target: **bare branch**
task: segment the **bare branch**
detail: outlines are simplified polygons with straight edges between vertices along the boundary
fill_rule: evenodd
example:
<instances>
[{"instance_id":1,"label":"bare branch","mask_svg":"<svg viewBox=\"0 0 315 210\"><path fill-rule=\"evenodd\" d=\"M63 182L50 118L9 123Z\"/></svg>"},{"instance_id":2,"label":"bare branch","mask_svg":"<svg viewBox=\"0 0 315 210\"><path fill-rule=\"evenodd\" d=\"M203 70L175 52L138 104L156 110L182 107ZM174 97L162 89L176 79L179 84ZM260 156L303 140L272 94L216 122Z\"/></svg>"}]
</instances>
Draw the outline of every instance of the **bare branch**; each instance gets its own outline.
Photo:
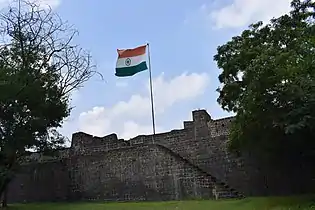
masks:
<instances>
[{"instance_id":1,"label":"bare branch","mask_svg":"<svg viewBox=\"0 0 315 210\"><path fill-rule=\"evenodd\" d=\"M61 18L50 9L44 10L34 3L22 0L18 8L10 7L9 11L5 14L0 14L0 32L4 35L8 35L12 41L7 47L11 48L13 44L19 43L20 57L13 62L7 62L7 65L19 65L27 67L31 63L38 72L58 74L58 78L57 85L61 87L61 95L67 95L72 91L81 87L89 79L96 74L100 75L103 80L102 75L95 70L95 66L92 61L90 54L85 51L81 48L73 43L73 39L77 35L77 31L72 28L72 26L61 20ZM36 51L37 60L35 63L30 61L30 55ZM24 90L22 88L17 94Z\"/></svg>"}]
</instances>

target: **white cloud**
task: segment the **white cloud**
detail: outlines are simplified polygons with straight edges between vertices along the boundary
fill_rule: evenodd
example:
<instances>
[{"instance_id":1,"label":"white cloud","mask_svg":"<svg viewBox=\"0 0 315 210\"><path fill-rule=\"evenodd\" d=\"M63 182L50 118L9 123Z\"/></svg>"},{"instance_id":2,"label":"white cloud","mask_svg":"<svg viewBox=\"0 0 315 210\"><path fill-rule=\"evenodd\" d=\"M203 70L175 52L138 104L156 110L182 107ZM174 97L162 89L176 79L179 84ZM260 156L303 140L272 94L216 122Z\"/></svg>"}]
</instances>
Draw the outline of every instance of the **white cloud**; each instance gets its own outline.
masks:
<instances>
[{"instance_id":1,"label":"white cloud","mask_svg":"<svg viewBox=\"0 0 315 210\"><path fill-rule=\"evenodd\" d=\"M79 117L79 123L80 129L90 134L92 134L98 136L102 136L109 132L110 132L111 123L111 119L106 115L107 113L106 109L103 107L94 107L93 109L86 112L81 113Z\"/></svg>"},{"instance_id":2,"label":"white cloud","mask_svg":"<svg viewBox=\"0 0 315 210\"><path fill-rule=\"evenodd\" d=\"M209 78L208 74L204 73L199 74L197 73L188 74L184 73L179 76L171 80L167 81L164 78L164 74L162 74L154 81L154 85L153 89L156 108L158 112L163 112L165 108L172 106L176 102L178 101L190 99L203 94L209 82Z\"/></svg>"},{"instance_id":3,"label":"white cloud","mask_svg":"<svg viewBox=\"0 0 315 210\"><path fill-rule=\"evenodd\" d=\"M152 125L140 125L133 121L125 121L123 125L123 132L121 133L119 137L121 138L128 139L132 137L134 137L140 134L152 134L153 130ZM159 132L163 132L165 129L161 127L157 126L156 129Z\"/></svg>"},{"instance_id":4,"label":"white cloud","mask_svg":"<svg viewBox=\"0 0 315 210\"><path fill-rule=\"evenodd\" d=\"M115 132L121 137L127 139L142 134L147 134L152 133L151 118L151 108L149 90L146 95L135 94L131 96L129 100L125 101L121 101L110 107L95 107L88 111L81 113L79 117L79 130L97 136L103 136ZM164 74L161 75L153 80L154 96L155 107L156 115L162 113L176 103L194 99L194 98L203 94L209 82L209 76L205 73L194 73L190 74L184 73L183 74L171 79L165 79ZM160 132L164 131L164 127L157 126L155 131Z\"/></svg>"},{"instance_id":5,"label":"white cloud","mask_svg":"<svg viewBox=\"0 0 315 210\"><path fill-rule=\"evenodd\" d=\"M290 4L291 0L233 0L232 3L221 8L220 9L211 11L209 15L214 22L217 28L233 28L245 26L251 23L261 20L265 22L270 20L271 18L280 16L286 13L290 10Z\"/></svg>"}]
</instances>

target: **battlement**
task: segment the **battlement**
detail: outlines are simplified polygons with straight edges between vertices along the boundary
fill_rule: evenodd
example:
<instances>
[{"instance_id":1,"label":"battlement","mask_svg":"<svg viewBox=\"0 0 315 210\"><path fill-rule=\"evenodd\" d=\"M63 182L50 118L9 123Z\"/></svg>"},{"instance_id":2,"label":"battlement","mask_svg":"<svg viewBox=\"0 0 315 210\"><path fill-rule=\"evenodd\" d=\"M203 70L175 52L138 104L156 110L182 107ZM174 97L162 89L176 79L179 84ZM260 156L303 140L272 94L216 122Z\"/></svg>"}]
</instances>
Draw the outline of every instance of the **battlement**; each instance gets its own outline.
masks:
<instances>
[{"instance_id":1,"label":"battlement","mask_svg":"<svg viewBox=\"0 0 315 210\"><path fill-rule=\"evenodd\" d=\"M192 111L193 122L196 124L203 125L204 125L208 122L212 120L211 117L206 110L196 110Z\"/></svg>"},{"instance_id":2,"label":"battlement","mask_svg":"<svg viewBox=\"0 0 315 210\"><path fill-rule=\"evenodd\" d=\"M108 151L114 149L129 147L134 145L143 144L152 144L153 142L158 144L167 145L176 140L185 138L187 136L187 132L196 132L196 128L202 128L207 131L209 137L225 136L228 135L230 125L234 118L235 117L230 117L213 120L206 110L193 110L192 113L192 121L183 121L183 129L175 129L167 132L159 133L155 134L153 140L153 135L139 135L127 140L118 138L117 134L113 133L103 137L99 137L84 133L85 132L78 132L73 134L72 137L71 147L62 150L56 151L54 155L50 156L44 155L40 153L32 153L25 158L25 162L37 161L38 162L47 162L70 157L72 153L88 154L93 152L97 152Z\"/></svg>"},{"instance_id":3,"label":"battlement","mask_svg":"<svg viewBox=\"0 0 315 210\"><path fill-rule=\"evenodd\" d=\"M225 118L214 120L209 121L207 124L209 128L210 132L210 136L213 137L221 136L225 136L229 134L229 130L232 122L234 119L234 117L229 117Z\"/></svg>"},{"instance_id":4,"label":"battlement","mask_svg":"<svg viewBox=\"0 0 315 210\"><path fill-rule=\"evenodd\" d=\"M22 164L27 164L31 162L39 162L37 163L45 162L49 162L63 159L71 157L70 156L70 148L63 148L65 149L61 149L53 151L52 150L50 154L44 154L40 152L30 152L29 155L25 156L23 159Z\"/></svg>"},{"instance_id":5,"label":"battlement","mask_svg":"<svg viewBox=\"0 0 315 210\"><path fill-rule=\"evenodd\" d=\"M179 139L186 135L184 133L192 131L195 127L201 128L205 128L208 132L210 137L216 137L222 135L227 135L229 131L229 127L234 117L229 117L221 119L213 120L206 110L193 110L192 113L192 121L183 121L183 129L175 129L168 132L161 133L155 134L153 140L153 135L140 135L127 140L122 139L118 139L117 134L110 134L106 136L102 137L98 137L88 134L81 132L74 133L72 137L72 143L71 147L72 151L81 153L85 153L101 151L107 151L113 149L128 147L133 145L140 144L148 144L157 143L164 144L169 141L172 141L172 139Z\"/></svg>"},{"instance_id":6,"label":"battlement","mask_svg":"<svg viewBox=\"0 0 315 210\"><path fill-rule=\"evenodd\" d=\"M71 147L72 151L81 153L85 153L102 151L106 151L112 149L118 148L125 147L130 145L129 142L122 139L118 139L117 135L115 134L111 134L103 137L99 137L88 134L81 132L77 132L72 135L72 142Z\"/></svg>"}]
</instances>

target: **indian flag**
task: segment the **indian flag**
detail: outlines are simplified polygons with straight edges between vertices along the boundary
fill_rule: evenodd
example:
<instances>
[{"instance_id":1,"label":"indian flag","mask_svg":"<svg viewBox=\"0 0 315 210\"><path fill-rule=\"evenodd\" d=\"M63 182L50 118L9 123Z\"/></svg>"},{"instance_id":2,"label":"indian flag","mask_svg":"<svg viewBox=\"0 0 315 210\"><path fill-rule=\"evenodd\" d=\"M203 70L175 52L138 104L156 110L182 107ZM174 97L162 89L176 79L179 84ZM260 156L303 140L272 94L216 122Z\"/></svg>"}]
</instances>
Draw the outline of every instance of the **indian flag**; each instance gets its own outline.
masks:
<instances>
[{"instance_id":1,"label":"indian flag","mask_svg":"<svg viewBox=\"0 0 315 210\"><path fill-rule=\"evenodd\" d=\"M115 75L119 77L124 77L131 76L135 75L135 74L148 69L147 67L146 60L146 49L147 45L143 45L133 49L119 49L117 50L118 54L118 58L116 64L116 71Z\"/></svg>"}]
</instances>

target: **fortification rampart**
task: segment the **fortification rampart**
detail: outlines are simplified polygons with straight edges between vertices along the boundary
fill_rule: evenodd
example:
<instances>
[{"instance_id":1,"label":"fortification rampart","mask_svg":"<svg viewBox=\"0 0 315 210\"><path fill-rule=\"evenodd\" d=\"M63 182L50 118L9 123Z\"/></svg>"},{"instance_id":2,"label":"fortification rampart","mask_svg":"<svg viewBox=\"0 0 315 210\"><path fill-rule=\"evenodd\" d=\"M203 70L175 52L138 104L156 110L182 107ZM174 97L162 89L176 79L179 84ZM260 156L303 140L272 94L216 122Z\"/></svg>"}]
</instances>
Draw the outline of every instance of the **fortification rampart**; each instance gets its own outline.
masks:
<instances>
[{"instance_id":1,"label":"fortification rampart","mask_svg":"<svg viewBox=\"0 0 315 210\"><path fill-rule=\"evenodd\" d=\"M233 117L215 120L204 110L197 110L192 112L192 121L184 121L184 128L154 135L154 143L151 135L141 135L128 140L119 139L115 133L104 137L97 137L80 132L73 134L71 147L58 152L56 156L50 157L39 154L33 154L28 157L28 165L24 165L20 172L10 186L10 201L24 201L83 200L167 200L197 198L231 197L243 195L263 195L288 194L300 192L306 192L314 188L313 177L303 167L293 171L289 165L284 167L289 173L283 174L271 166L258 165L252 158L245 155L240 159L228 152L227 145L229 129ZM304 172L303 177L298 172ZM42 192L37 197L36 192ZM35 187L40 183L42 187ZM37 175L39 170L41 175Z\"/></svg>"}]
</instances>

